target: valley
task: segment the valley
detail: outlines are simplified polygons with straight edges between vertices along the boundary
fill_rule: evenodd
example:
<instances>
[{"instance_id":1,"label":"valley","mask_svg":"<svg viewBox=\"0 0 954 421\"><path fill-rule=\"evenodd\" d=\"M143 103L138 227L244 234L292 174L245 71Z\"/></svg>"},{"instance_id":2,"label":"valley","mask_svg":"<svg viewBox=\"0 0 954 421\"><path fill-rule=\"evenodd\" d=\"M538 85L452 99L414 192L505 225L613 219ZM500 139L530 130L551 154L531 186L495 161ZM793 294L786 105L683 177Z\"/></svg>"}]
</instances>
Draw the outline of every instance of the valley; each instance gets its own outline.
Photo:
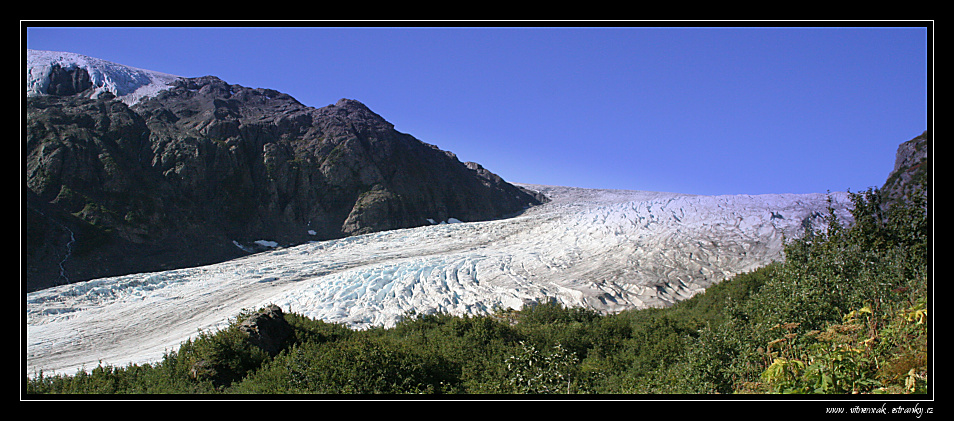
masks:
<instances>
[{"instance_id":1,"label":"valley","mask_svg":"<svg viewBox=\"0 0 954 421\"><path fill-rule=\"evenodd\" d=\"M268 251L214 265L97 279L37 291L27 294L27 376L39 371L66 373L103 363L122 365L154 361L200 331L210 331L224 326L241 312L274 303L286 311L359 329L375 326L391 326L408 313L487 314L496 310L554 301L566 306L581 306L609 313L629 309L664 307L691 296L724 279L780 259L784 239L802 235L806 227L821 228L830 197L839 217L850 218L848 197L844 194L699 196L668 193L525 185L521 186L547 195L551 201L509 218L469 223L445 223L366 234Z\"/></svg>"}]
</instances>

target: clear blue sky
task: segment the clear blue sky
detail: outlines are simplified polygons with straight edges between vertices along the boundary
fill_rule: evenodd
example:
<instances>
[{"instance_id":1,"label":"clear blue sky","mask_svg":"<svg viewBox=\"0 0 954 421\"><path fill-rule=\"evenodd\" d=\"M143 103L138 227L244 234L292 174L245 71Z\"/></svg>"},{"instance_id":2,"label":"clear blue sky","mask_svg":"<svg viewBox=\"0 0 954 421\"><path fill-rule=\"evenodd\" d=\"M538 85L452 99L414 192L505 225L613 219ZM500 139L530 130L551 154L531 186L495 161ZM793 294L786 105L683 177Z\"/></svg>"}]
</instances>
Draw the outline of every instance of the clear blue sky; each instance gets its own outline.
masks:
<instances>
[{"instance_id":1,"label":"clear blue sky","mask_svg":"<svg viewBox=\"0 0 954 421\"><path fill-rule=\"evenodd\" d=\"M213 28L91 28L29 27L25 33L26 48L74 52L135 67L189 77L215 75L230 83L285 91L307 106L322 107L343 98L358 99L404 132L457 154L462 161L477 161L509 181L582 187L630 189L701 194L820 193L880 187L892 169L897 146L929 129L929 85L933 90L933 51L928 51L927 27L841 27L769 28L535 27Z\"/></svg>"}]
</instances>

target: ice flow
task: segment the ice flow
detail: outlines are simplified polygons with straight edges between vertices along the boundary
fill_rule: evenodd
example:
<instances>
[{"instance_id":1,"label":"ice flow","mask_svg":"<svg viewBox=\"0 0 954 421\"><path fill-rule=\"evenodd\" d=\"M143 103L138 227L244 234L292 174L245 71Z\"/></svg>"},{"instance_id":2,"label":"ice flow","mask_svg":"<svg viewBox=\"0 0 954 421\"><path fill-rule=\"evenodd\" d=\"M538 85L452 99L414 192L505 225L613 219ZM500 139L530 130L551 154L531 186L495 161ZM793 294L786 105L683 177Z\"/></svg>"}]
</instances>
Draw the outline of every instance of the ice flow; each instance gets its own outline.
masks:
<instances>
[{"instance_id":1,"label":"ice flow","mask_svg":"<svg viewBox=\"0 0 954 421\"><path fill-rule=\"evenodd\" d=\"M523 185L546 193L553 201L511 218L481 222L444 224L376 233L277 249L210 266L99 279L42 290L27 295L27 376L37 372L71 374L80 368L92 369L100 363L121 366L155 361L198 332L219 329L242 311L276 303L285 311L356 328L393 325L410 312L474 315L551 300L570 306L582 306L604 312L666 306L689 297L728 277L755 269L781 257L784 239L802 235L809 226L820 227L830 204L844 220L850 218L848 197L845 193L703 196L667 193Z\"/></svg>"}]
</instances>

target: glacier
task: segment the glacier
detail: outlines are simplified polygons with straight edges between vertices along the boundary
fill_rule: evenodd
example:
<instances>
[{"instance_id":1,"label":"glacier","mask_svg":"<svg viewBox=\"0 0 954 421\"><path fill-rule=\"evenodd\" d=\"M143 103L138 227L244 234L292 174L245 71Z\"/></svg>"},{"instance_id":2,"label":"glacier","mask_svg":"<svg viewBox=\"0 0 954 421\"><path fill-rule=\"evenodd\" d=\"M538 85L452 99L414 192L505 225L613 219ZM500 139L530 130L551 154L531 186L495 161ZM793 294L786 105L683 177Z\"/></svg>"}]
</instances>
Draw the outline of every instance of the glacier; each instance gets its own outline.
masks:
<instances>
[{"instance_id":1,"label":"glacier","mask_svg":"<svg viewBox=\"0 0 954 421\"><path fill-rule=\"evenodd\" d=\"M286 311L358 329L393 326L409 314L441 313L473 316L552 300L566 306L580 306L606 313L672 305L736 274L750 271L781 258L785 240L803 235L807 229L822 229L830 207L842 221L850 223L850 196L846 193L737 195L707 196L659 192L590 189L520 184L547 195L552 201L508 218L483 222L447 223L382 232L273 249L216 265L98 279L40 290L26 295L26 376L55 373L70 374L102 364L117 366L155 362L197 333L221 329L242 312L274 303Z\"/></svg>"},{"instance_id":2,"label":"glacier","mask_svg":"<svg viewBox=\"0 0 954 421\"><path fill-rule=\"evenodd\" d=\"M478 315L552 300L569 307L581 306L606 313L672 305L738 273L750 271L781 258L785 240L803 235L808 228L822 229L830 205L840 219L850 223L850 199L847 193L740 195L709 196L626 190L611 190L519 184L547 195L552 201L506 219L461 223L458 219L433 220L429 226L374 233L283 248L266 238L255 242L264 251L242 258L209 266L97 279L54 287L25 294L25 374L71 374L103 364L117 366L155 362L201 332L223 328L240 313L276 303L284 311L360 329L376 326L391 327L409 314L445 313L455 315ZM47 79L54 63L65 69L84 68L93 83L92 97L108 91L130 106L169 87L179 76L133 68L73 53L27 50L26 95L45 95Z\"/></svg>"},{"instance_id":3,"label":"glacier","mask_svg":"<svg viewBox=\"0 0 954 421\"><path fill-rule=\"evenodd\" d=\"M87 70L94 88L89 95L94 98L105 92L110 92L123 102L130 106L145 98L149 98L168 88L181 77L165 73L135 68L84 55L73 53L28 49L26 59L26 96L34 96L46 94L50 76L53 66L58 66L66 70L79 68Z\"/></svg>"}]
</instances>

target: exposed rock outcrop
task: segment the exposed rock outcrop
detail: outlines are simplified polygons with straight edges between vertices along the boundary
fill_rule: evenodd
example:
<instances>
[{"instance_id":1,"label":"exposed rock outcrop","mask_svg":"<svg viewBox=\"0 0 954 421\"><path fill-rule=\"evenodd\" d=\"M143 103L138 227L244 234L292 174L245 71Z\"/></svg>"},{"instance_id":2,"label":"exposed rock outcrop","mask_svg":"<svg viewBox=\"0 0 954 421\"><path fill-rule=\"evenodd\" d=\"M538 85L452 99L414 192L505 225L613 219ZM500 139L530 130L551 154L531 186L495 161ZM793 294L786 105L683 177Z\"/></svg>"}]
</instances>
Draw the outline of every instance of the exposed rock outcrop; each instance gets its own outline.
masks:
<instances>
[{"instance_id":1,"label":"exposed rock outcrop","mask_svg":"<svg viewBox=\"0 0 954 421\"><path fill-rule=\"evenodd\" d=\"M51 72L64 96L43 95L27 97L26 188L29 197L27 219L28 231L27 246L27 288L33 290L60 283L135 272L162 270L217 262L247 254L239 246L265 239L283 246L360 234L429 224L428 219L474 221L500 218L541 202L542 198L506 182L482 167L460 162L454 155L395 130L393 125L356 100L344 99L322 108L307 107L285 93L230 84L212 76L178 80L172 87L131 107L109 95L66 95L86 85L80 72ZM68 230L74 234L73 250L67 255Z\"/></svg>"},{"instance_id":2,"label":"exposed rock outcrop","mask_svg":"<svg viewBox=\"0 0 954 421\"><path fill-rule=\"evenodd\" d=\"M54 65L51 69L49 84L47 90L50 95L61 96L67 96L77 94L92 88L91 78L86 70L82 68L65 69L58 65Z\"/></svg>"},{"instance_id":3,"label":"exposed rock outcrop","mask_svg":"<svg viewBox=\"0 0 954 421\"><path fill-rule=\"evenodd\" d=\"M930 167L929 151L931 139L929 139L927 130L920 135L899 145L897 150L895 164L891 173L881 189L884 200L887 205L900 201L907 200L909 196L916 193L923 183L928 183L930 174ZM927 195L929 191L920 191L922 195Z\"/></svg>"},{"instance_id":4,"label":"exposed rock outcrop","mask_svg":"<svg viewBox=\"0 0 954 421\"><path fill-rule=\"evenodd\" d=\"M275 305L269 305L251 315L239 324L238 329L248 335L248 341L253 345L258 347L270 355L275 356L285 348L287 341L293 337L294 331L292 327L285 319L281 308Z\"/></svg>"}]
</instances>

